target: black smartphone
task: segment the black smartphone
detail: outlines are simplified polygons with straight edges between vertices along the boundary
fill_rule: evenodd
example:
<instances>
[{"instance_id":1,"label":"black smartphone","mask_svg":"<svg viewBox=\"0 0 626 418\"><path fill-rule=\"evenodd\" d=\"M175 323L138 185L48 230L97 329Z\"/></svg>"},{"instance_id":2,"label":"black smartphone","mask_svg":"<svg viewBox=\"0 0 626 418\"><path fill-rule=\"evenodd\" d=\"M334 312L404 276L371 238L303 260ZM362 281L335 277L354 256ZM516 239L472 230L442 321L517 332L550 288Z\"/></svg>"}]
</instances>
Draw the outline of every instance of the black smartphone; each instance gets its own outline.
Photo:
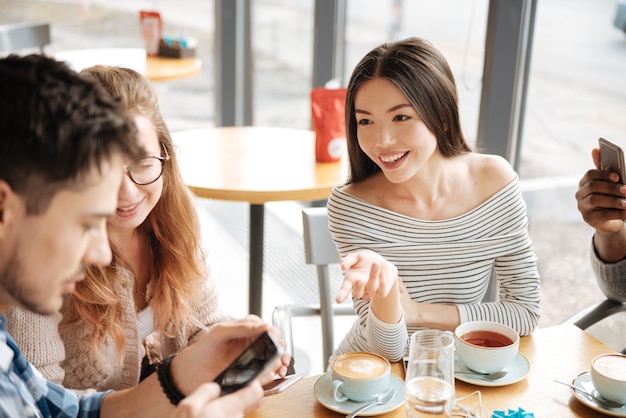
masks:
<instances>
[{"instance_id":1,"label":"black smartphone","mask_svg":"<svg viewBox=\"0 0 626 418\"><path fill-rule=\"evenodd\" d=\"M626 169L624 161L624 154L622 148L618 145L604 138L600 137L599 140L601 167L602 170L608 170L613 171L619 174L620 178L619 182L623 184L626 182Z\"/></svg>"},{"instance_id":2,"label":"black smartphone","mask_svg":"<svg viewBox=\"0 0 626 418\"><path fill-rule=\"evenodd\" d=\"M234 392L244 387L264 371L269 364L282 355L282 351L278 343L274 339L270 333L266 332L262 334L231 363L214 381L221 386L221 396Z\"/></svg>"},{"instance_id":3,"label":"black smartphone","mask_svg":"<svg viewBox=\"0 0 626 418\"><path fill-rule=\"evenodd\" d=\"M291 386L302 378L302 374L291 374L283 378L279 378L275 379L263 386L265 396L279 393Z\"/></svg>"}]
</instances>

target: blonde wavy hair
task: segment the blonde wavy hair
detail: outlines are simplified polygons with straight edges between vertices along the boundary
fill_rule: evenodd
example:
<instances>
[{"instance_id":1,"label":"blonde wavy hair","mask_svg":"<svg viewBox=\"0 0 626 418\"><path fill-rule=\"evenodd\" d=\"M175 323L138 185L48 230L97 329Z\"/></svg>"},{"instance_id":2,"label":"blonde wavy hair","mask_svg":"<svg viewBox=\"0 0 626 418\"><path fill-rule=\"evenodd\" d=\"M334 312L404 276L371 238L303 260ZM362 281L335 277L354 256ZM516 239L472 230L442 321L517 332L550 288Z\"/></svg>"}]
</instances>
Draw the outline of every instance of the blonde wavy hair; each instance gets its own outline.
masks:
<instances>
[{"instance_id":1,"label":"blonde wavy hair","mask_svg":"<svg viewBox=\"0 0 626 418\"><path fill-rule=\"evenodd\" d=\"M190 322L196 323L190 307L201 302L196 300L205 272L199 262L203 257L200 246L200 228L192 197L182 178L170 133L160 113L156 92L144 77L132 69L98 65L82 70L81 74L101 85L122 103L123 108L131 114L138 114L149 118L154 125L161 145L170 157L163 167L163 189L161 197L154 208L140 227L149 235L153 259L152 272L153 298L150 303L154 310L156 330L171 338L181 334L187 336ZM74 311L69 317L90 324L94 330L90 341L95 353L109 336L116 345L119 361L123 361L126 340L122 317L123 308L115 291L115 284L120 281L117 263L121 258L119 250L112 244L112 263L104 267L91 266L87 269L85 279L77 284L76 289L62 309L68 313Z\"/></svg>"}]
</instances>

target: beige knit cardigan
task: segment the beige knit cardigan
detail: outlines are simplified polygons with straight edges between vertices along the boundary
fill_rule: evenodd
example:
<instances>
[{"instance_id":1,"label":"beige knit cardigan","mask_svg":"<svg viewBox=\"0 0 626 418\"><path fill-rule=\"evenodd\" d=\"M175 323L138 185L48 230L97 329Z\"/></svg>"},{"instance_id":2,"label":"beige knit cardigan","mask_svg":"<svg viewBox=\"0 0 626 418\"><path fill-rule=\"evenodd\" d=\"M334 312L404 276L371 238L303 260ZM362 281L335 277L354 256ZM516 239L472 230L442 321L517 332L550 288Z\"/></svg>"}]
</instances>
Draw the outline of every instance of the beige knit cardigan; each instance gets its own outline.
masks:
<instances>
[{"instance_id":1,"label":"beige knit cardigan","mask_svg":"<svg viewBox=\"0 0 626 418\"><path fill-rule=\"evenodd\" d=\"M179 351L196 340L207 330L203 327L189 324L191 330L188 340L182 336L175 338L167 338L155 331L140 342L133 293L134 276L129 270L120 268L122 279L116 283L116 291L122 301L124 326L126 334L126 345L123 363L119 363L116 356L116 347L109 339L100 350L101 359L91 350L90 341L92 326L79 319L66 300L62 311L66 320L62 322L63 317L61 313L49 316L38 315L20 308L13 307L7 313L9 331L28 360L43 373L46 378L67 388L81 390L94 389L100 391L112 389L118 390L134 386L139 382L142 359L146 353L153 364L173 353ZM217 290L214 280L206 278L202 298L203 303L194 307L194 316L207 327L229 318L219 310ZM147 294L148 304L152 298L152 286L149 285Z\"/></svg>"}]
</instances>

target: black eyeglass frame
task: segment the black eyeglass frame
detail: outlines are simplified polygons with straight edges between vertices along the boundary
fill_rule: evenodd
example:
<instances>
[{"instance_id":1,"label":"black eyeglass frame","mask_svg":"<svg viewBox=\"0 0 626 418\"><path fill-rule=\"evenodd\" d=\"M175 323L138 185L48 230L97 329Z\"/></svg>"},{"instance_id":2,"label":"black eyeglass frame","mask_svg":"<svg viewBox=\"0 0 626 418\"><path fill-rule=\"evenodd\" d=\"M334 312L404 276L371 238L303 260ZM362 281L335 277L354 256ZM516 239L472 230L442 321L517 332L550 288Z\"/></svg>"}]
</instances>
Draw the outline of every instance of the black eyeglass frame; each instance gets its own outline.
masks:
<instances>
[{"instance_id":1,"label":"black eyeglass frame","mask_svg":"<svg viewBox=\"0 0 626 418\"><path fill-rule=\"evenodd\" d=\"M123 167L124 171L128 174L129 178L137 185L148 185L153 183L157 181L163 174L163 167L165 163L170 160L170 157L165 146L161 143L161 147L165 153L165 157L159 156L151 156L143 158L142 159L150 158L154 158L158 160L161 164L161 170L158 176L153 180L149 182L140 182L135 179L132 174L131 170L129 169L129 165L124 165Z\"/></svg>"}]
</instances>

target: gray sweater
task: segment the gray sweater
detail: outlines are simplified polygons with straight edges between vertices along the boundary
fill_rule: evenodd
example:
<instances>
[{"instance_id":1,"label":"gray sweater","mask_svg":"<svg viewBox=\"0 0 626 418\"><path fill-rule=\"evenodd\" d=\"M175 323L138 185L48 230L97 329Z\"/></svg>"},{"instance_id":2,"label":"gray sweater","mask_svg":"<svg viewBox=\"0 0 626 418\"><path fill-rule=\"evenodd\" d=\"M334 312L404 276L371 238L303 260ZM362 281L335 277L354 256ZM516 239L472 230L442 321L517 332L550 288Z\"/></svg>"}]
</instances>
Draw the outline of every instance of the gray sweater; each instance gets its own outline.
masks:
<instances>
[{"instance_id":1,"label":"gray sweater","mask_svg":"<svg viewBox=\"0 0 626 418\"><path fill-rule=\"evenodd\" d=\"M595 273L601 291L605 294L608 299L614 300L622 302L626 302L626 259L624 259L614 263L608 263L601 260L598 256L592 243L591 259L592 267Z\"/></svg>"}]
</instances>

